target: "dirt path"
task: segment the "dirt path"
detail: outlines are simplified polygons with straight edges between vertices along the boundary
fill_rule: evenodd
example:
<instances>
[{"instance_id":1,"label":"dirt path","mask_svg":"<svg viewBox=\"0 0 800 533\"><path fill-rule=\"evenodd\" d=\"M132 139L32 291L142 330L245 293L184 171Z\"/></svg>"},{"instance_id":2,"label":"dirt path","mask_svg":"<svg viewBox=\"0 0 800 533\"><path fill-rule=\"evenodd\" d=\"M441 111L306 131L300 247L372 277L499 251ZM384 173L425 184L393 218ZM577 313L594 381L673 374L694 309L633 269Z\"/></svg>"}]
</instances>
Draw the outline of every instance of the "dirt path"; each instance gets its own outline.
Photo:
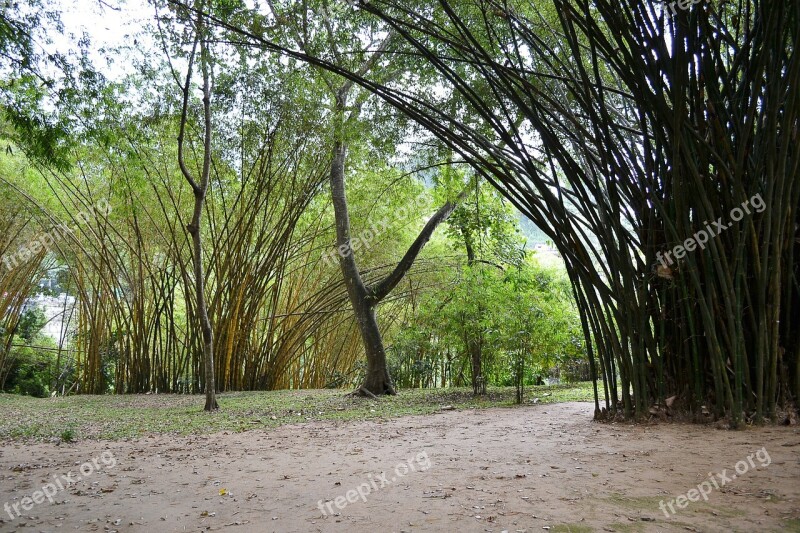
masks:
<instances>
[{"instance_id":1,"label":"dirt path","mask_svg":"<svg viewBox=\"0 0 800 533\"><path fill-rule=\"evenodd\" d=\"M638 426L592 423L590 404L570 403L511 409L451 411L432 416L351 423L313 422L263 431L189 438L154 437L125 442L81 442L71 445L5 443L0 450L0 504L9 503L1 516L0 531L64 531L175 532L190 531L277 532L340 531L345 532L408 531L475 532L494 531L800 531L800 430L796 427L763 428L734 432L684 425ZM48 483L53 504L40 492L38 504L25 500ZM667 518L658 505L663 500L668 515L670 502L676 513ZM74 484L66 486L63 476L71 471ZM700 501L673 500L686 494Z\"/></svg>"}]
</instances>

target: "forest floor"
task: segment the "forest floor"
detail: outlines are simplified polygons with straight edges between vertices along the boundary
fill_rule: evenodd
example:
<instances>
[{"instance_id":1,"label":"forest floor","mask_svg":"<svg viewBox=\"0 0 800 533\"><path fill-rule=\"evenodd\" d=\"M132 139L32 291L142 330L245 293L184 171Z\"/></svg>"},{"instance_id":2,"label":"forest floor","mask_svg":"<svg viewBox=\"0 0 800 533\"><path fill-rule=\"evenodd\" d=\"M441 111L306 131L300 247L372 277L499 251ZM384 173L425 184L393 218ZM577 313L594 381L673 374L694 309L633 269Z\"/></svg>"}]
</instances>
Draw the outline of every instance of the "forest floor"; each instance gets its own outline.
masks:
<instances>
[{"instance_id":1,"label":"forest floor","mask_svg":"<svg viewBox=\"0 0 800 533\"><path fill-rule=\"evenodd\" d=\"M373 419L309 419L243 431L200 432L198 423L189 431L157 431L137 437L85 438L70 443L22 435L0 442L0 531L62 531L177 532L181 531L288 532L319 532L433 531L439 532L732 531L800 531L800 428L793 426L752 427L741 431L719 430L710 425L593 423L593 404L582 402L528 404L522 407L458 408L398 417L378 416L372 401L356 399ZM8 427L9 417L24 410L16 399L0 398L0 427ZM127 397L139 404L141 415L154 417L160 397ZM59 427L66 415L53 413L56 423L41 419L42 427ZM132 415L119 408L125 430ZM235 404L223 395L223 408ZM310 391L298 397L314 396L323 391ZM273 419L257 412L250 416Z\"/></svg>"},{"instance_id":2,"label":"forest floor","mask_svg":"<svg viewBox=\"0 0 800 533\"><path fill-rule=\"evenodd\" d=\"M511 387L490 387L484 397L474 398L471 388L405 389L398 395L376 401L348 396L341 390L304 390L224 393L218 396L221 410L208 416L203 413L204 396L165 394L88 396L78 395L43 399L0 393L0 439L30 439L55 442L62 440L104 439L117 440L123 438L161 434L184 435L196 434L200 435L223 431L236 432L318 420L354 420L377 419L415 414L434 414L445 408L461 409L465 408L514 407L515 388ZM593 397L591 381L573 384L527 387L525 391L526 403L556 403L570 401L591 401Z\"/></svg>"}]
</instances>

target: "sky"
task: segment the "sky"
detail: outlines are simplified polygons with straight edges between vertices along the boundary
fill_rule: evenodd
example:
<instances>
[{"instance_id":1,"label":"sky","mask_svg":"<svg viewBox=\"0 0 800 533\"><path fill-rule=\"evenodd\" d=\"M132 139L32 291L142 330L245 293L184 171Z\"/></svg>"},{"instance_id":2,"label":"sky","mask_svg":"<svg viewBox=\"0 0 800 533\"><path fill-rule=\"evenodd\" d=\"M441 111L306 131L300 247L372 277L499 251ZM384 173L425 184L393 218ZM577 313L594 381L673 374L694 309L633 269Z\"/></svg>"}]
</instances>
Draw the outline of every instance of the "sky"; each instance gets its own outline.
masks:
<instances>
[{"instance_id":1,"label":"sky","mask_svg":"<svg viewBox=\"0 0 800 533\"><path fill-rule=\"evenodd\" d=\"M156 10L145 0L57 0L57 4L62 11L61 18L65 28L65 36L53 33L49 36L53 41L52 46L60 52L75 48L75 43L85 32L89 37L94 51L92 58L95 65L107 78L113 81L118 79L131 71L131 64L118 60L109 65L106 60L106 55L100 51L131 44L135 38L138 43L153 43L140 34L144 25L153 22Z\"/></svg>"}]
</instances>

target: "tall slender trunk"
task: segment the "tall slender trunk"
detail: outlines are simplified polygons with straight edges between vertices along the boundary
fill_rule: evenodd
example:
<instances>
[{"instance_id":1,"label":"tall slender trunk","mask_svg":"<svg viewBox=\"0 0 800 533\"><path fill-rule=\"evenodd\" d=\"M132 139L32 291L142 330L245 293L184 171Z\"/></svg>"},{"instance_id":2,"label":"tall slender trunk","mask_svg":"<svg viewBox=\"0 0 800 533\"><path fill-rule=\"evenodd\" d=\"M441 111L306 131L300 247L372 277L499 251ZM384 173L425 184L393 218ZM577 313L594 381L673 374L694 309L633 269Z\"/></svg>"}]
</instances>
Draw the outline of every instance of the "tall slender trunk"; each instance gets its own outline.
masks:
<instances>
[{"instance_id":1,"label":"tall slender trunk","mask_svg":"<svg viewBox=\"0 0 800 533\"><path fill-rule=\"evenodd\" d=\"M484 395L486 391L486 386L484 377L482 373L482 348L480 340L475 337L469 336L469 349L471 358L472 380L473 393L475 396Z\"/></svg>"},{"instance_id":2,"label":"tall slender trunk","mask_svg":"<svg viewBox=\"0 0 800 533\"><path fill-rule=\"evenodd\" d=\"M205 190L201 193L195 192L195 204L193 218L187 229L192 238L193 248L193 268L195 279L196 300L198 317L200 321L201 331L204 347L203 351L205 371L204 375L206 400L204 410L209 412L219 408L216 398L216 384L214 363L213 330L208 314L205 292L204 272L202 262L202 243L200 230L201 216L205 198Z\"/></svg>"},{"instance_id":3,"label":"tall slender trunk","mask_svg":"<svg viewBox=\"0 0 800 533\"><path fill-rule=\"evenodd\" d=\"M482 342L479 336L475 336L466 334L468 347L471 360L473 394L477 396L486 394L486 386L485 379L482 372ZM464 242L467 255L467 263L470 267L475 264L476 258L469 230L464 225L460 229L464 238ZM478 324L483 317L483 308L479 305L478 309L479 315Z\"/></svg>"},{"instance_id":4,"label":"tall slender trunk","mask_svg":"<svg viewBox=\"0 0 800 533\"><path fill-rule=\"evenodd\" d=\"M203 359L205 370L204 375L206 400L204 410L209 411L217 410L219 406L216 399L216 385L214 364L213 331L209 317L205 294L205 284L202 260L202 248L201 227L202 213L208 189L211 165L212 130L210 101L211 95L209 64L206 44L202 35L204 24L202 10L198 16L196 37L190 57L183 93L183 103L178 141L178 153L179 165L185 178L192 188L195 202L192 219L186 228L192 239L192 251L193 271L195 278L196 304L203 342ZM198 44L200 48L200 59L203 82L203 116L204 122L203 163L199 184L195 179L185 163L184 154L184 143L193 64Z\"/></svg>"}]
</instances>

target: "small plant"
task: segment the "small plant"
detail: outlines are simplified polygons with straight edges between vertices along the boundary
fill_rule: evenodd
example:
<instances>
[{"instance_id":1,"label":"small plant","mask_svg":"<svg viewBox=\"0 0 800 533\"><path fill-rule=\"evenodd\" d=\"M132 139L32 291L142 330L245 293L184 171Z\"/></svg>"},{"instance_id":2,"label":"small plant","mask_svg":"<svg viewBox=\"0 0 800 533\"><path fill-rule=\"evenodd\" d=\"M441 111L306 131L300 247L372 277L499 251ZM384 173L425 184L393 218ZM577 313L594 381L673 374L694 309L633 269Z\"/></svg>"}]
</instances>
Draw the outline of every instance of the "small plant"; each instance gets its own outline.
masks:
<instances>
[{"instance_id":1,"label":"small plant","mask_svg":"<svg viewBox=\"0 0 800 533\"><path fill-rule=\"evenodd\" d=\"M61 442L70 443L75 440L75 432L73 428L67 428L62 431L60 435Z\"/></svg>"}]
</instances>

